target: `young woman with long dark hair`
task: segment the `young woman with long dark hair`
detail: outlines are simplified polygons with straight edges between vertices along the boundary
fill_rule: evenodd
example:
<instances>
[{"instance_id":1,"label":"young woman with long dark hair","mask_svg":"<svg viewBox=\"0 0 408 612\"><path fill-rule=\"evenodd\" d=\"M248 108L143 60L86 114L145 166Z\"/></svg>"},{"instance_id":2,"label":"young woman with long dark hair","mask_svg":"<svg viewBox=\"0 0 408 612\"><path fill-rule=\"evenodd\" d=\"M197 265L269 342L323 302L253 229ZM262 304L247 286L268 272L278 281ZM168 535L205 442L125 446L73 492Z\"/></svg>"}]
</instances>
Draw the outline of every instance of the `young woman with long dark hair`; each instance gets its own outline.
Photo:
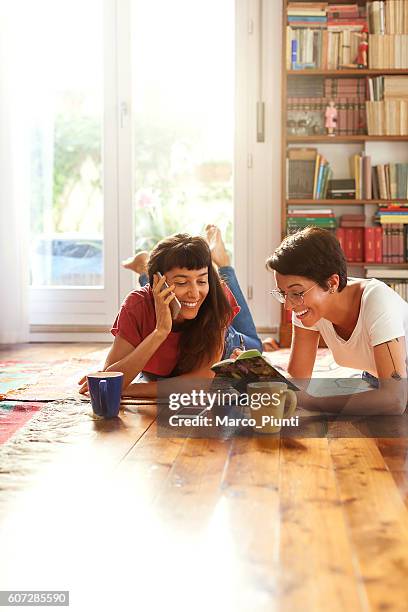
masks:
<instances>
[{"instance_id":1,"label":"young woman with long dark hair","mask_svg":"<svg viewBox=\"0 0 408 612\"><path fill-rule=\"evenodd\" d=\"M124 389L126 394L141 397L156 397L156 382L131 383L140 373L149 378L183 376L209 378L213 376L210 368L213 363L225 356L229 356L236 347L255 348L262 349L253 321L224 247L219 230L214 226L207 226L207 237L213 248L202 237L185 234L177 234L160 241L151 252L147 266L149 283L128 295L122 305L111 331L115 337L103 370L124 372ZM169 305L176 296L181 305L180 313L173 322ZM87 387L83 380L80 392L85 392ZM212 255L218 267L218 272L213 264ZM141 278L142 285L146 279Z\"/></svg>"}]
</instances>

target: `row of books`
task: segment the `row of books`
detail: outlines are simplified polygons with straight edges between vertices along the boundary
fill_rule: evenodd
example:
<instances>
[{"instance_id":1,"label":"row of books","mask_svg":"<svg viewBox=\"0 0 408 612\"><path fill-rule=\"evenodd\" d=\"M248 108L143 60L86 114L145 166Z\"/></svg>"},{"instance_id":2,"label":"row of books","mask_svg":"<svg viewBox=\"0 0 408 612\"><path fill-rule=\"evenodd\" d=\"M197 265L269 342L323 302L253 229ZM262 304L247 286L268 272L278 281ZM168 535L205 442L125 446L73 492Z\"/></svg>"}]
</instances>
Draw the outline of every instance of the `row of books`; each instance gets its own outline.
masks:
<instances>
[{"instance_id":1,"label":"row of books","mask_svg":"<svg viewBox=\"0 0 408 612\"><path fill-rule=\"evenodd\" d=\"M325 112L331 98L327 99L307 98L287 98L287 134L298 135L326 134L325 121ZM366 110L364 102L359 102L352 98L341 98L335 101L337 112L336 135L345 135L366 134L367 130L366 117Z\"/></svg>"},{"instance_id":2,"label":"row of books","mask_svg":"<svg viewBox=\"0 0 408 612\"><path fill-rule=\"evenodd\" d=\"M394 199L408 199L408 163L395 163L371 165L371 157L363 154L355 154L350 159L350 168L351 174L355 181L355 199L362 199L385 200Z\"/></svg>"},{"instance_id":3,"label":"row of books","mask_svg":"<svg viewBox=\"0 0 408 612\"><path fill-rule=\"evenodd\" d=\"M325 157L319 154L315 148L293 148L288 150L287 185L287 192L289 199L324 199L327 197L329 184L332 176L332 171L330 166Z\"/></svg>"},{"instance_id":4,"label":"row of books","mask_svg":"<svg viewBox=\"0 0 408 612\"><path fill-rule=\"evenodd\" d=\"M381 0L367 3L367 16L370 33L379 34L408 34L408 4L406 0L395 0L387 1Z\"/></svg>"},{"instance_id":5,"label":"row of books","mask_svg":"<svg viewBox=\"0 0 408 612\"><path fill-rule=\"evenodd\" d=\"M390 163L388 164L379 164L372 167L372 199L408 199L408 163Z\"/></svg>"},{"instance_id":6,"label":"row of books","mask_svg":"<svg viewBox=\"0 0 408 612\"><path fill-rule=\"evenodd\" d=\"M323 156L319 154L317 148L290 148L287 154L288 158L287 177L287 195L289 199L326 199L327 197L336 199L391 200L403 200L408 199L408 163L393 163L372 165L371 156L360 154L355 154L349 158L350 174L353 179L332 179L332 171L328 160ZM395 213L397 208L393 207Z\"/></svg>"},{"instance_id":7,"label":"row of books","mask_svg":"<svg viewBox=\"0 0 408 612\"><path fill-rule=\"evenodd\" d=\"M408 98L403 99L393 99L381 101L366 102L366 107L367 129L369 135L400 135L404 136L408 135Z\"/></svg>"},{"instance_id":8,"label":"row of books","mask_svg":"<svg viewBox=\"0 0 408 612\"><path fill-rule=\"evenodd\" d=\"M341 5L334 5L313 2L308 4L304 3L289 3L287 13L288 24L287 31L287 60L288 68L297 69L309 68L336 69L343 65L349 65L357 57L360 40L358 35L363 28L367 26L364 7L359 8L357 4Z\"/></svg>"},{"instance_id":9,"label":"row of books","mask_svg":"<svg viewBox=\"0 0 408 612\"><path fill-rule=\"evenodd\" d=\"M359 50L364 38L368 38L368 68L408 68L408 3L404 0L392 0L385 3L367 2L367 12L364 7L356 4L320 6L316 9L316 3L289 3L288 9L287 44L287 69L319 68L324 69L341 69L361 65Z\"/></svg>"},{"instance_id":10,"label":"row of books","mask_svg":"<svg viewBox=\"0 0 408 612\"><path fill-rule=\"evenodd\" d=\"M361 26L355 26L355 31L349 29L341 31L334 31L309 28L287 26L287 70L313 69L334 70L351 68L357 65L357 57L360 38ZM368 67L372 69L408 69L408 34L383 35L375 34L370 34L368 38Z\"/></svg>"},{"instance_id":11,"label":"row of books","mask_svg":"<svg viewBox=\"0 0 408 612\"><path fill-rule=\"evenodd\" d=\"M337 219L332 209L294 208L290 206L287 215L287 233L291 234L305 227L313 226L335 231L336 236L339 241L348 262L385 263L403 263L408 261L408 210L406 219L407 223L397 222L365 227L365 216L361 215L346 214Z\"/></svg>"},{"instance_id":12,"label":"row of books","mask_svg":"<svg viewBox=\"0 0 408 612\"><path fill-rule=\"evenodd\" d=\"M301 209L293 208L289 207L287 215L287 230L288 234L293 233L307 226L316 226L331 230L337 229L337 220L332 209L322 209L318 210L305 208Z\"/></svg>"},{"instance_id":13,"label":"row of books","mask_svg":"<svg viewBox=\"0 0 408 612\"><path fill-rule=\"evenodd\" d=\"M407 262L408 237L406 226L399 224L391 224L387 226L365 227L338 227L336 230L336 236L339 241L346 258L347 262L363 263L381 263L386 264Z\"/></svg>"},{"instance_id":14,"label":"row of books","mask_svg":"<svg viewBox=\"0 0 408 612\"><path fill-rule=\"evenodd\" d=\"M368 66L372 69L404 69L408 68L408 34L394 34L392 35L370 34L368 41Z\"/></svg>"},{"instance_id":15,"label":"row of books","mask_svg":"<svg viewBox=\"0 0 408 612\"><path fill-rule=\"evenodd\" d=\"M367 88L365 79L361 77L345 77L338 78L319 76L315 75L311 76L304 76L300 74L298 75L289 75L287 81L287 97L294 97L323 98L336 100L342 97L353 98L364 102L367 98L366 91Z\"/></svg>"},{"instance_id":16,"label":"row of books","mask_svg":"<svg viewBox=\"0 0 408 612\"><path fill-rule=\"evenodd\" d=\"M399 34L408 33L408 5L407 0L374 0L366 3L366 7L360 6L357 2L346 4L341 3L335 4L312 2L289 2L287 13L289 23L310 23L345 24L362 20L367 22L369 32L377 34Z\"/></svg>"},{"instance_id":17,"label":"row of books","mask_svg":"<svg viewBox=\"0 0 408 612\"><path fill-rule=\"evenodd\" d=\"M408 206L399 206L395 205L388 207L380 207L375 215L375 219L383 226L398 224L404 225L408 225Z\"/></svg>"},{"instance_id":18,"label":"row of books","mask_svg":"<svg viewBox=\"0 0 408 612\"><path fill-rule=\"evenodd\" d=\"M378 76L378 77L367 78L367 101L377 101L399 99L408 99L408 76Z\"/></svg>"},{"instance_id":19,"label":"row of books","mask_svg":"<svg viewBox=\"0 0 408 612\"><path fill-rule=\"evenodd\" d=\"M287 69L297 70L308 69L324 69L331 70L349 67L357 56L360 39L356 34L361 32L363 25L356 24L352 29L338 30L338 25L334 31L329 25L328 29L295 26L291 25L287 26L287 45L286 49L287 57Z\"/></svg>"}]
</instances>

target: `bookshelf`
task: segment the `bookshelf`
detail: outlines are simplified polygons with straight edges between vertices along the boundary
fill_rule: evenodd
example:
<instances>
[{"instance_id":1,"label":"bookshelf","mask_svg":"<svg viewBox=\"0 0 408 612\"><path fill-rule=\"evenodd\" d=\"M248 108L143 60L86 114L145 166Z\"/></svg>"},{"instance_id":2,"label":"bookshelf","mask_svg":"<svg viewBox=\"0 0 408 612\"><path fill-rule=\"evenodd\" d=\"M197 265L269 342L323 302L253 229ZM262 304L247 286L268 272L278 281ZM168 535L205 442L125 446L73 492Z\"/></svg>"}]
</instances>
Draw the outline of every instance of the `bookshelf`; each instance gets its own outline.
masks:
<instances>
[{"instance_id":1,"label":"bookshelf","mask_svg":"<svg viewBox=\"0 0 408 612\"><path fill-rule=\"evenodd\" d=\"M343 135L339 136L317 135L287 136L287 143L323 143L327 144L348 143L362 143L372 141L378 141L401 142L408 141L408 136L397 136L399 135L391 136L375 136L360 134L354 135ZM408 76L408 70L406 74Z\"/></svg>"},{"instance_id":2,"label":"bookshelf","mask_svg":"<svg viewBox=\"0 0 408 612\"><path fill-rule=\"evenodd\" d=\"M351 69L331 70L307 69L303 70L286 70L287 76L306 76L310 77L317 76L321 76L334 77L339 76L339 72L341 72L341 77L362 76L371 76L394 75L406 75L406 69Z\"/></svg>"},{"instance_id":3,"label":"bookshelf","mask_svg":"<svg viewBox=\"0 0 408 612\"><path fill-rule=\"evenodd\" d=\"M313 205L347 206L371 205L375 204L386 205L392 203L401 203L408 204L408 199L388 199L384 200L380 199L376 199L373 203L373 199L343 199L339 200L333 199L321 199L317 200L312 200ZM311 204L311 199L286 199L286 205L307 205Z\"/></svg>"},{"instance_id":4,"label":"bookshelf","mask_svg":"<svg viewBox=\"0 0 408 612\"><path fill-rule=\"evenodd\" d=\"M318 77L336 80L347 78L368 80L387 76L408 76L408 68L370 68L370 64L365 68L352 67L335 69L306 67L289 68L287 64L287 48L288 5L294 7L296 0L283 0L283 23L282 84L282 108L281 191L282 195L281 210L281 234L283 239L287 232L287 219L288 207L305 207L310 208L331 207L337 217L343 206L346 211L367 214L380 206L385 207L393 204L408 205L408 198L376 199L332 199L325 197L324 199L290 198L287 189L287 166L288 150L298 145L302 147L315 147L320 143L324 148L328 144L331 151L339 151L346 156L350 154L349 149L355 152L357 148L364 154L380 151L382 147L401 147L408 142L408 135L371 135L365 133L328 135L324 134L288 134L288 97L288 87L292 93L298 77L310 79ZM362 261L347 262L351 275L363 277L370 268L390 269L390 278L398 275L398 270L408 269L408 263L374 263ZM285 321L283 307L282 308L280 331L280 346L290 346L291 334L291 323ZM372 4L370 0L328 0L327 5L357 5L363 9L367 9L367 5ZM309 2L308 4L317 8L320 2ZM384 9L389 17L389 7ZM307 3L301 2L303 8ZM408 0L406 1L408 12Z\"/></svg>"}]
</instances>

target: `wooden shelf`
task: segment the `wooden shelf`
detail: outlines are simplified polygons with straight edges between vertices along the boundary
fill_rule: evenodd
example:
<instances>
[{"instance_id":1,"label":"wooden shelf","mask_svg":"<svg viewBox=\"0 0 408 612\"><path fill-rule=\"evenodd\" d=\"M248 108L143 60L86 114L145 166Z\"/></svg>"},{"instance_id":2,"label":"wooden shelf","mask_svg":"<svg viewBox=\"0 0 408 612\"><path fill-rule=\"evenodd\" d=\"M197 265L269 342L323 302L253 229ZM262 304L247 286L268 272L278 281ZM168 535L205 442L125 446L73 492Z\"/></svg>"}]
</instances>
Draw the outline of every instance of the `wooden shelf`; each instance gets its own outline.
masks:
<instances>
[{"instance_id":1,"label":"wooden shelf","mask_svg":"<svg viewBox=\"0 0 408 612\"><path fill-rule=\"evenodd\" d=\"M370 76L395 75L408 75L408 69L359 69L355 69L333 70L311 69L287 70L287 76L323 76L339 78L344 77L359 76L363 77Z\"/></svg>"},{"instance_id":2,"label":"wooden shelf","mask_svg":"<svg viewBox=\"0 0 408 612\"><path fill-rule=\"evenodd\" d=\"M381 268L389 268L404 269L408 269L408 264L407 262L401 263L375 263L369 262L371 263L365 262L347 262L347 266L359 267L363 267L368 268L368 267Z\"/></svg>"},{"instance_id":3,"label":"wooden shelf","mask_svg":"<svg viewBox=\"0 0 408 612\"><path fill-rule=\"evenodd\" d=\"M338 199L314 199L287 199L286 204L291 206L296 205L301 205L322 206L320 205L348 206L355 205L353 206L364 205L379 205L383 206L392 203L401 203L408 204L408 199L393 199L381 200L377 199L373 200L361 199L346 199L342 200Z\"/></svg>"},{"instance_id":4,"label":"wooden shelf","mask_svg":"<svg viewBox=\"0 0 408 612\"><path fill-rule=\"evenodd\" d=\"M326 135L310 135L298 136L288 135L286 138L287 143L324 143L328 144L343 143L356 143L370 141L404 141L408 142L408 135L404 136L384 136L362 135L332 136Z\"/></svg>"},{"instance_id":5,"label":"wooden shelf","mask_svg":"<svg viewBox=\"0 0 408 612\"><path fill-rule=\"evenodd\" d=\"M400 263L375 263L369 262L371 263L363 262L364 263L359 262L359 263L347 264L350 265L361 265L365 267L372 267L376 268L378 267L387 268L408 269L408 262Z\"/></svg>"}]
</instances>

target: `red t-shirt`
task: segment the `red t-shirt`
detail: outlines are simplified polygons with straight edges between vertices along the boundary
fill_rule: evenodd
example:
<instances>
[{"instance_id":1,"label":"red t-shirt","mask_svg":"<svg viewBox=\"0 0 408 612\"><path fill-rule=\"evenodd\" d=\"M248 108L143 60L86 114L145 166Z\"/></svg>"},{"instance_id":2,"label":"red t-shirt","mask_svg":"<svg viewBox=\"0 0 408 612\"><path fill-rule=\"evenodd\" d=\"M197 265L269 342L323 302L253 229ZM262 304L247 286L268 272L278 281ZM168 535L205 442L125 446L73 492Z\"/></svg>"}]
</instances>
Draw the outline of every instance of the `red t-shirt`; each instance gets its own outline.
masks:
<instances>
[{"instance_id":1,"label":"red t-shirt","mask_svg":"<svg viewBox=\"0 0 408 612\"><path fill-rule=\"evenodd\" d=\"M112 327L111 332L114 336L118 335L134 346L137 347L148 335L154 331L156 324L156 317L153 294L150 285L131 292L125 299ZM159 376L169 376L176 366L178 359L179 344L181 332L172 331L145 365L143 371ZM232 308L231 322L240 309L232 293L226 285L224 285L225 294Z\"/></svg>"}]
</instances>

